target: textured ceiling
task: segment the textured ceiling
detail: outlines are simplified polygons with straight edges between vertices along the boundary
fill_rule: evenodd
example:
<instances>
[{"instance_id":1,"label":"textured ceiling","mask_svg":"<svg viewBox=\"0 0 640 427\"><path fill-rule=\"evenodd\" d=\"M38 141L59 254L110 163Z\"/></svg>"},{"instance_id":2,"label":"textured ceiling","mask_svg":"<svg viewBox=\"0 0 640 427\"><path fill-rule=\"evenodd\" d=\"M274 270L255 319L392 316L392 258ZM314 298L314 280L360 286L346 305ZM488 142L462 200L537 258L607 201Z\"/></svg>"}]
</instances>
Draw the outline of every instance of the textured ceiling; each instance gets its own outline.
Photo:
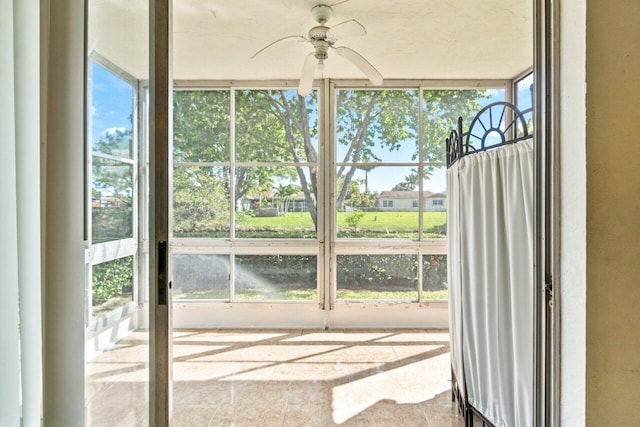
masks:
<instances>
[{"instance_id":1,"label":"textured ceiling","mask_svg":"<svg viewBox=\"0 0 640 427\"><path fill-rule=\"evenodd\" d=\"M365 26L368 35L344 39L336 44L350 47L365 57L388 79L486 79L511 78L533 65L532 0L350 0L334 7L335 15L327 25L331 26L349 19L356 19ZM305 35L315 24L310 11L318 0L173 0L174 7L173 30L174 79L230 80L298 79L305 56L313 50L309 43L289 40L273 46L254 59L250 59L255 52L276 39L290 35ZM89 0L89 47L136 77L146 79L148 63L145 47L147 43L147 0ZM315 77L344 78L364 78L360 71L341 57L330 51L323 74Z\"/></svg>"}]
</instances>

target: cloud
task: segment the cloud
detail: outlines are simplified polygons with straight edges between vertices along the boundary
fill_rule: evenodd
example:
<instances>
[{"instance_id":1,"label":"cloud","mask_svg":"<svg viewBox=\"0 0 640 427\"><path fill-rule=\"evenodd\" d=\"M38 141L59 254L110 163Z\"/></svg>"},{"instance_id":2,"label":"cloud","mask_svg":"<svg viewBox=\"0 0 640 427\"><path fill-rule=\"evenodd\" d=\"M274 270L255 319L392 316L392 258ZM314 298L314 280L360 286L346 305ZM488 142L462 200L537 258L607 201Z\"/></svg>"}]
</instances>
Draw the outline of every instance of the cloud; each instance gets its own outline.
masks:
<instances>
[{"instance_id":1,"label":"cloud","mask_svg":"<svg viewBox=\"0 0 640 427\"><path fill-rule=\"evenodd\" d=\"M101 137L103 136L112 135L116 135L119 133L126 132L128 129L124 127L111 127L101 132Z\"/></svg>"}]
</instances>

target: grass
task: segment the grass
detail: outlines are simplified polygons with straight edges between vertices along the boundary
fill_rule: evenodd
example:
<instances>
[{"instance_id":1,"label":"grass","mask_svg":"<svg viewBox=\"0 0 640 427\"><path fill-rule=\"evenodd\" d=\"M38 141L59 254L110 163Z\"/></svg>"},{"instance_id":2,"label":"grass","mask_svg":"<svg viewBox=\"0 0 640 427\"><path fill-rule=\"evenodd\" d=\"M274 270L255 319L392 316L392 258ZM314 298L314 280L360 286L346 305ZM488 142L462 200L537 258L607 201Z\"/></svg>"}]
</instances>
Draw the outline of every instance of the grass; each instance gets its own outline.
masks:
<instances>
[{"instance_id":1,"label":"grass","mask_svg":"<svg viewBox=\"0 0 640 427\"><path fill-rule=\"evenodd\" d=\"M314 301L318 298L316 289L288 289L275 292L267 292L263 289L245 289L236 293L235 300L238 301ZM340 289L337 293L337 300L342 301L362 301L367 300L378 301L390 301L394 300L409 301L416 301L418 297L418 291L390 291L360 290ZM222 290L206 290L180 294L175 297L176 300L187 299L214 300L229 300L229 292ZM440 290L438 291L423 291L423 300L448 300L448 290Z\"/></svg>"},{"instance_id":2,"label":"grass","mask_svg":"<svg viewBox=\"0 0 640 427\"><path fill-rule=\"evenodd\" d=\"M365 212L357 227L364 229L382 231L386 229L393 230L417 230L418 222L418 212ZM313 228L313 223L309 212L289 212L284 215L275 217L249 217L241 221L241 225L258 228L293 228L297 227L308 228ZM427 229L446 224L446 212L423 212L423 218L424 228ZM341 227L347 227L346 217L350 214L338 211L337 215L338 225Z\"/></svg>"},{"instance_id":3,"label":"grass","mask_svg":"<svg viewBox=\"0 0 640 427\"><path fill-rule=\"evenodd\" d=\"M418 238L418 212L365 212L355 227L348 226L347 219L350 214L338 211L337 216L338 229L337 234L339 238ZM290 212L278 217L256 217L244 216L238 218L236 236L242 238L316 238L317 234L309 212ZM423 212L423 219L424 233L426 237L444 237L446 228L446 212ZM229 232L216 230L214 226L204 222L199 230L186 230L174 229L174 237L199 237L224 238L229 236Z\"/></svg>"},{"instance_id":4,"label":"grass","mask_svg":"<svg viewBox=\"0 0 640 427\"><path fill-rule=\"evenodd\" d=\"M418 227L418 212L364 212L364 216L359 220L357 228L363 230L367 230L379 232L412 232L417 233ZM424 212L423 217L424 230L428 230L435 227L446 225L446 212ZM339 212L337 216L338 228L348 228L346 218L349 214Z\"/></svg>"},{"instance_id":5,"label":"grass","mask_svg":"<svg viewBox=\"0 0 640 427\"><path fill-rule=\"evenodd\" d=\"M349 227L347 223L348 213L337 212L338 237L417 237L418 225L418 212L365 212L355 228ZM307 237L315 237L314 225L308 212L299 212L297 213L289 213L276 217L249 217L239 222L238 235L252 234L258 231L269 233L296 234L293 238L301 234ZM426 235L442 236L446 225L446 212L423 212L423 225Z\"/></svg>"},{"instance_id":6,"label":"grass","mask_svg":"<svg viewBox=\"0 0 640 427\"><path fill-rule=\"evenodd\" d=\"M372 300L402 300L417 301L418 297L418 293L417 290L401 291L387 291L339 289L337 292L337 300L351 301ZM438 291L424 291L422 296L423 300L448 300L448 290L440 290Z\"/></svg>"}]
</instances>

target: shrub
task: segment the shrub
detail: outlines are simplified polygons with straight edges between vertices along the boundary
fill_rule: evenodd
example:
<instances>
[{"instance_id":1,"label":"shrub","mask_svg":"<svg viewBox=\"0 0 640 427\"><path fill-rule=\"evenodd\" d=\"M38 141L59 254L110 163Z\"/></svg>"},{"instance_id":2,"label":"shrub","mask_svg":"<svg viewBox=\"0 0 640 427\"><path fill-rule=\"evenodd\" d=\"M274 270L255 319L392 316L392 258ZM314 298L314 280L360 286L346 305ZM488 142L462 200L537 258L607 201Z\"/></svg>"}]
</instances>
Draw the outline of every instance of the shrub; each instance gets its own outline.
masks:
<instances>
[{"instance_id":1,"label":"shrub","mask_svg":"<svg viewBox=\"0 0 640 427\"><path fill-rule=\"evenodd\" d=\"M133 257L125 257L93 266L92 304L97 305L101 304L115 297L132 292L133 280Z\"/></svg>"},{"instance_id":2,"label":"shrub","mask_svg":"<svg viewBox=\"0 0 640 427\"><path fill-rule=\"evenodd\" d=\"M358 224L365 214L365 212L357 210L355 210L350 213L345 215L344 219L348 226L353 228L357 228Z\"/></svg>"}]
</instances>

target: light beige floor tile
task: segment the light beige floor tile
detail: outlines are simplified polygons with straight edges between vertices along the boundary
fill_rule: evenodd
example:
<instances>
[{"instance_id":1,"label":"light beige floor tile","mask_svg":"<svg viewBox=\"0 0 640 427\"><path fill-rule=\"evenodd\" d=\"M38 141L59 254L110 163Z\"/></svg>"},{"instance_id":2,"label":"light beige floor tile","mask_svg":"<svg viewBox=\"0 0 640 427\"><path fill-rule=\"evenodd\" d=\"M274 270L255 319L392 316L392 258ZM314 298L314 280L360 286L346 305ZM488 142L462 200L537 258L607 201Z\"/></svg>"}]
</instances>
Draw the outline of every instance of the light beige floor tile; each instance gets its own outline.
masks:
<instances>
[{"instance_id":1,"label":"light beige floor tile","mask_svg":"<svg viewBox=\"0 0 640 427\"><path fill-rule=\"evenodd\" d=\"M148 425L147 418L148 410L148 406L141 406L131 405L128 401L123 401L115 405L108 405L98 402L94 402L86 408L85 419L85 425L88 427L132 427Z\"/></svg>"},{"instance_id":2,"label":"light beige floor tile","mask_svg":"<svg viewBox=\"0 0 640 427\"><path fill-rule=\"evenodd\" d=\"M172 354L174 362L185 361L200 361L201 358L209 356L213 354L218 354L222 353L226 350L231 348L231 346L225 345L218 345L203 343L195 344L173 345Z\"/></svg>"},{"instance_id":3,"label":"light beige floor tile","mask_svg":"<svg viewBox=\"0 0 640 427\"><path fill-rule=\"evenodd\" d=\"M279 405L254 405L248 406L245 404L224 405L214 416L209 425L214 426L254 427L260 426L261 427L282 426L284 419L286 403Z\"/></svg>"},{"instance_id":4,"label":"light beige floor tile","mask_svg":"<svg viewBox=\"0 0 640 427\"><path fill-rule=\"evenodd\" d=\"M358 331L351 330L347 331L335 330L329 331L305 331L297 340L304 342L309 342L360 343L373 342L392 335L390 332L366 330Z\"/></svg>"},{"instance_id":5,"label":"light beige floor tile","mask_svg":"<svg viewBox=\"0 0 640 427\"><path fill-rule=\"evenodd\" d=\"M450 399L450 358L448 352L448 334L444 331L405 330L313 331L289 330L175 330L174 335L174 425L197 426L201 425L256 426L322 426L339 425L362 426L462 426L462 419L457 416ZM148 350L143 334L137 334L87 363L87 416L94 425L139 425L145 423L148 373L145 363Z\"/></svg>"},{"instance_id":6,"label":"light beige floor tile","mask_svg":"<svg viewBox=\"0 0 640 427\"><path fill-rule=\"evenodd\" d=\"M231 395L233 404L243 404L247 406L270 404L277 406L286 404L289 396L289 382L263 381L258 381L254 382L231 382Z\"/></svg>"},{"instance_id":7,"label":"light beige floor tile","mask_svg":"<svg viewBox=\"0 0 640 427\"><path fill-rule=\"evenodd\" d=\"M324 404L329 405L332 401L334 384L330 382L320 381L298 381L290 383L288 405L320 405Z\"/></svg>"},{"instance_id":8,"label":"light beige floor tile","mask_svg":"<svg viewBox=\"0 0 640 427\"><path fill-rule=\"evenodd\" d=\"M174 405L178 406L182 405L199 406L207 405L208 406L219 406L229 404L233 401L232 385L215 381L174 381L173 388L173 395Z\"/></svg>"},{"instance_id":9,"label":"light beige floor tile","mask_svg":"<svg viewBox=\"0 0 640 427\"><path fill-rule=\"evenodd\" d=\"M437 355L442 354L448 351L448 346L443 344L442 345L432 344L418 344L416 345L393 345L392 348L395 354L399 360L414 358L420 358L425 359Z\"/></svg>"},{"instance_id":10,"label":"light beige floor tile","mask_svg":"<svg viewBox=\"0 0 640 427\"><path fill-rule=\"evenodd\" d=\"M218 407L204 406L176 406L173 411L172 427L204 427L208 426L218 409Z\"/></svg>"},{"instance_id":11,"label":"light beige floor tile","mask_svg":"<svg viewBox=\"0 0 640 427\"><path fill-rule=\"evenodd\" d=\"M399 332L394 332L383 338L376 340L376 342L405 343L417 343L440 344L449 344L449 333L445 331L438 331L436 330L432 331L404 329Z\"/></svg>"},{"instance_id":12,"label":"light beige floor tile","mask_svg":"<svg viewBox=\"0 0 640 427\"><path fill-rule=\"evenodd\" d=\"M455 407L455 403L452 400L451 390L447 388L447 390L441 393L436 395L429 399L423 402L424 405L430 406L437 405L435 406Z\"/></svg>"},{"instance_id":13,"label":"light beige floor tile","mask_svg":"<svg viewBox=\"0 0 640 427\"><path fill-rule=\"evenodd\" d=\"M149 347L146 345L118 345L113 348L97 355L91 362L105 363L106 362L129 363L148 363L149 357Z\"/></svg>"},{"instance_id":14,"label":"light beige floor tile","mask_svg":"<svg viewBox=\"0 0 640 427\"><path fill-rule=\"evenodd\" d=\"M203 330L198 333L192 333L186 336L174 337L175 344L194 342L227 343L231 344L248 343L265 343L292 338L299 335L300 331L292 330L223 330L217 331Z\"/></svg>"},{"instance_id":15,"label":"light beige floor tile","mask_svg":"<svg viewBox=\"0 0 640 427\"><path fill-rule=\"evenodd\" d=\"M271 366L273 362L221 362L217 363L213 362L176 362L173 366L174 381L199 381L222 380L235 375L248 372L252 372L265 367Z\"/></svg>"},{"instance_id":16,"label":"light beige floor tile","mask_svg":"<svg viewBox=\"0 0 640 427\"><path fill-rule=\"evenodd\" d=\"M356 415L355 420L359 426L398 426L409 427L413 426L420 427L429 427L428 421L422 408L418 405L399 405L387 402L380 402Z\"/></svg>"},{"instance_id":17,"label":"light beige floor tile","mask_svg":"<svg viewBox=\"0 0 640 427\"><path fill-rule=\"evenodd\" d=\"M101 405L107 407L118 407L141 406L145 405L148 400L148 395L149 389L147 383L139 382L117 382L112 384L103 390L95 394L91 400L91 404Z\"/></svg>"},{"instance_id":18,"label":"light beige floor tile","mask_svg":"<svg viewBox=\"0 0 640 427\"><path fill-rule=\"evenodd\" d=\"M226 377L224 381L263 381L267 380L284 381L311 381L318 380L323 381L338 380L348 377L352 372L346 364L337 362L315 363L297 362L295 363L277 363L261 368L243 372Z\"/></svg>"},{"instance_id":19,"label":"light beige floor tile","mask_svg":"<svg viewBox=\"0 0 640 427\"><path fill-rule=\"evenodd\" d=\"M197 361L226 362L245 362L266 361L279 362L294 361L308 358L332 352L342 347L338 345L284 345L275 343L273 344L244 346L240 348L229 347L223 351L214 351L209 354L205 354L193 359Z\"/></svg>"},{"instance_id":20,"label":"light beige floor tile","mask_svg":"<svg viewBox=\"0 0 640 427\"><path fill-rule=\"evenodd\" d=\"M435 405L423 406L430 427L463 427L464 425L463 418L458 415L456 409L452 406L448 407Z\"/></svg>"},{"instance_id":21,"label":"light beige floor tile","mask_svg":"<svg viewBox=\"0 0 640 427\"><path fill-rule=\"evenodd\" d=\"M327 404L303 404L293 405L289 404L286 410L283 426L286 427L324 427L337 425L346 426L357 426L356 420L348 420L338 425L333 418L333 414L331 406Z\"/></svg>"}]
</instances>

